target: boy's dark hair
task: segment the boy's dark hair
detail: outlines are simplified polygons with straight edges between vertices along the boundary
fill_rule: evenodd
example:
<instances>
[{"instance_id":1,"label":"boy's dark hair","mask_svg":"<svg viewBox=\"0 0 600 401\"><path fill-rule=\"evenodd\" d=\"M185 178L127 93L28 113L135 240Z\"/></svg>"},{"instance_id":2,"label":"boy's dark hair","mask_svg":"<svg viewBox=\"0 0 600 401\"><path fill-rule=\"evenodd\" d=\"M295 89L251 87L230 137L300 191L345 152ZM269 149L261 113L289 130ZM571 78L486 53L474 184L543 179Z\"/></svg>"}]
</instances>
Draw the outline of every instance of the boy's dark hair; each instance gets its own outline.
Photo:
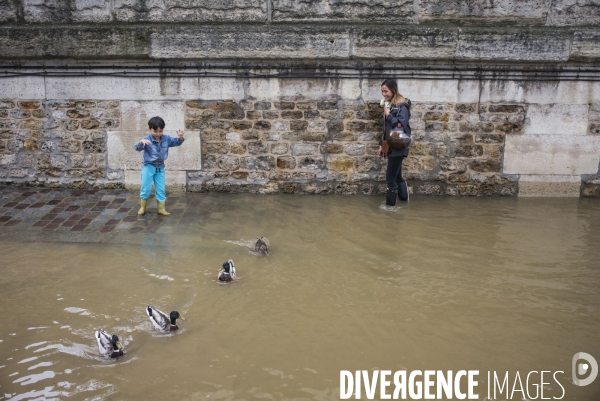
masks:
<instances>
[{"instance_id":1,"label":"boy's dark hair","mask_svg":"<svg viewBox=\"0 0 600 401\"><path fill-rule=\"evenodd\" d=\"M165 124L164 120L160 117L156 116L157 117L152 117L148 122L149 129L158 129L156 128L164 129L165 125Z\"/></svg>"}]
</instances>

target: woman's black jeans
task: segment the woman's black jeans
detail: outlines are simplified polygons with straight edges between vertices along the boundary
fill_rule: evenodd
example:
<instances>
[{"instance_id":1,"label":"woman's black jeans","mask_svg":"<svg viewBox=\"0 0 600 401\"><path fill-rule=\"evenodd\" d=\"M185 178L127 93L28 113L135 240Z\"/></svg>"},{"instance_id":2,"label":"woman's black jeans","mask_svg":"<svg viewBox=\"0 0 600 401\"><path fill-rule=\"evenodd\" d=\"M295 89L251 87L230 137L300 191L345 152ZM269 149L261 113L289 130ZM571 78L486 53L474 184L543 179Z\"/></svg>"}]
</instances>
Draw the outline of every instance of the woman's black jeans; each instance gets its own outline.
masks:
<instances>
[{"instance_id":1,"label":"woman's black jeans","mask_svg":"<svg viewBox=\"0 0 600 401\"><path fill-rule=\"evenodd\" d=\"M394 206L396 202L396 194L398 194L399 199L402 201L408 201L409 197L407 184L402 175L402 163L406 156L395 156L393 157L388 157L388 161L386 175L387 190L386 199L386 204L390 206Z\"/></svg>"}]
</instances>

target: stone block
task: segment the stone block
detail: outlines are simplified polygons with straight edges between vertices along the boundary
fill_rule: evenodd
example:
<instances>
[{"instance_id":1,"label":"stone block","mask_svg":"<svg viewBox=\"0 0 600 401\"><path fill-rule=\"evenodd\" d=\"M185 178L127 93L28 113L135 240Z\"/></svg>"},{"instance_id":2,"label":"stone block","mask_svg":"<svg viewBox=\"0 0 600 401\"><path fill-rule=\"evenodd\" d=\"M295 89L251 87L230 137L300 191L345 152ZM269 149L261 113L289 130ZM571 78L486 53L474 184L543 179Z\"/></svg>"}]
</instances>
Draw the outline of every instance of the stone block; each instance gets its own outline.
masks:
<instances>
[{"instance_id":1,"label":"stone block","mask_svg":"<svg viewBox=\"0 0 600 401\"><path fill-rule=\"evenodd\" d=\"M546 105L532 104L528 106L524 128L524 133L528 135L538 134L555 135L563 134L567 142L570 135L587 135L589 105L572 105L556 104Z\"/></svg>"},{"instance_id":2,"label":"stone block","mask_svg":"<svg viewBox=\"0 0 600 401\"><path fill-rule=\"evenodd\" d=\"M166 123L165 129L172 130L184 129L184 106L183 102L159 101L123 101L121 104L121 128L126 131L142 131L148 129L148 122L152 117L157 116L161 117Z\"/></svg>"},{"instance_id":3,"label":"stone block","mask_svg":"<svg viewBox=\"0 0 600 401\"><path fill-rule=\"evenodd\" d=\"M66 3L59 0L49 0L45 1L25 0L23 3L23 12L25 20L30 23L54 23L87 22L95 23L110 22L112 19L111 6L111 0L77 0L71 3Z\"/></svg>"},{"instance_id":4,"label":"stone block","mask_svg":"<svg viewBox=\"0 0 600 401\"><path fill-rule=\"evenodd\" d=\"M235 0L231 1L221 0L214 1L204 0L193 1L179 0L115 0L114 5L114 13L116 21L133 22L157 22L161 23L170 22L261 22L267 21L267 0Z\"/></svg>"},{"instance_id":5,"label":"stone block","mask_svg":"<svg viewBox=\"0 0 600 401\"><path fill-rule=\"evenodd\" d=\"M571 81L551 82L547 82L486 80L481 82L481 103L485 103L489 102L498 103L504 102L509 103L552 104L559 102L562 104L589 104L594 102L600 100L600 82Z\"/></svg>"},{"instance_id":6,"label":"stone block","mask_svg":"<svg viewBox=\"0 0 600 401\"><path fill-rule=\"evenodd\" d=\"M168 59L202 58L215 59L242 59L246 58L275 59L345 59L349 57L350 44L349 31L344 28L331 28L321 29L314 27L307 28L294 26L261 26L255 25L233 26L213 26L209 28L191 26L184 28L166 28L160 32L152 33L150 37L150 54L151 58Z\"/></svg>"},{"instance_id":7,"label":"stone block","mask_svg":"<svg viewBox=\"0 0 600 401\"><path fill-rule=\"evenodd\" d=\"M295 143L291 145L292 155L294 156L315 155L319 153L318 148L319 150L319 146L317 144Z\"/></svg>"},{"instance_id":8,"label":"stone block","mask_svg":"<svg viewBox=\"0 0 600 401\"><path fill-rule=\"evenodd\" d=\"M23 76L22 77L2 78L2 93L0 97L10 99L44 99L46 96L45 86L43 77ZM2 41L0 37L0 48L2 48ZM27 70L22 71L27 73Z\"/></svg>"},{"instance_id":9,"label":"stone block","mask_svg":"<svg viewBox=\"0 0 600 401\"><path fill-rule=\"evenodd\" d=\"M143 152L136 152L132 146L148 133L144 131L107 131L108 138L107 142L108 164L109 168L113 170L123 169L124 170L141 170L142 166ZM198 131L187 131L185 134L185 142L179 147L173 147L169 149L169 157L165 163L167 171L201 170L201 148L200 135ZM165 130L164 133L172 136L176 136L176 131Z\"/></svg>"},{"instance_id":10,"label":"stone block","mask_svg":"<svg viewBox=\"0 0 600 401\"><path fill-rule=\"evenodd\" d=\"M596 0L553 0L548 19L548 25L559 26L576 26L587 25L598 26L599 22L600 8L600 3Z\"/></svg>"},{"instance_id":11,"label":"stone block","mask_svg":"<svg viewBox=\"0 0 600 401\"><path fill-rule=\"evenodd\" d=\"M116 57L148 57L147 28L131 26L127 27L50 27L29 27L22 27L0 28L0 46L3 50L2 58L23 58L80 57L93 58Z\"/></svg>"},{"instance_id":12,"label":"stone block","mask_svg":"<svg viewBox=\"0 0 600 401\"><path fill-rule=\"evenodd\" d=\"M456 52L456 59L461 60L525 61L567 61L570 55L571 39L566 33L559 32L549 33L509 32L502 33L480 29L476 31L464 32L460 34Z\"/></svg>"},{"instance_id":13,"label":"stone block","mask_svg":"<svg viewBox=\"0 0 600 401\"><path fill-rule=\"evenodd\" d=\"M505 145L503 174L554 175L569 175L594 174L598 172L598 166L600 162L600 137L577 135L566 137L562 135L521 135L517 136L506 136Z\"/></svg>"},{"instance_id":14,"label":"stone block","mask_svg":"<svg viewBox=\"0 0 600 401\"><path fill-rule=\"evenodd\" d=\"M353 21L360 22L364 21L377 22L386 22L390 20L389 12L390 8L394 10L394 20L398 22L412 22L414 17L413 5L413 1L373 0L343 1L327 0L296 1L283 0L274 0L273 4L272 17L273 21L322 21L326 22L337 21Z\"/></svg>"},{"instance_id":15,"label":"stone block","mask_svg":"<svg viewBox=\"0 0 600 401\"><path fill-rule=\"evenodd\" d=\"M600 30L593 30L578 30L574 32L573 41L570 59L579 61L596 60L600 59Z\"/></svg>"},{"instance_id":16,"label":"stone block","mask_svg":"<svg viewBox=\"0 0 600 401\"><path fill-rule=\"evenodd\" d=\"M309 99L321 99L334 97L338 97L349 100L359 99L361 96L361 89L357 81L348 79L309 80L305 79L272 78L266 79L250 78L247 92L247 96L259 99L288 98L293 99L299 96ZM282 108L282 110L292 110L295 108L287 106L289 102L280 102L290 108ZM277 102L274 108L278 108Z\"/></svg>"},{"instance_id":17,"label":"stone block","mask_svg":"<svg viewBox=\"0 0 600 401\"><path fill-rule=\"evenodd\" d=\"M518 195L520 197L580 197L581 177L577 175L521 175L519 179L518 186L519 190Z\"/></svg>"},{"instance_id":18,"label":"stone block","mask_svg":"<svg viewBox=\"0 0 600 401\"><path fill-rule=\"evenodd\" d=\"M456 103L458 95L458 81L454 80L399 79L397 80L399 91L405 97L418 102L443 102ZM381 92L381 79L363 79L362 84L362 96L365 102L378 102L382 99Z\"/></svg>"},{"instance_id":19,"label":"stone block","mask_svg":"<svg viewBox=\"0 0 600 401\"><path fill-rule=\"evenodd\" d=\"M394 28L359 28L354 31L354 52L353 56L368 59L396 58L423 59L454 59L458 38L458 33L457 29L441 28L408 28L400 29Z\"/></svg>"},{"instance_id":20,"label":"stone block","mask_svg":"<svg viewBox=\"0 0 600 401\"><path fill-rule=\"evenodd\" d=\"M502 0L498 1L480 0L421 0L419 6L419 21L430 21L451 20L463 22L489 22L493 23L504 22L519 22L545 24L548 11L548 2L545 0Z\"/></svg>"}]
</instances>

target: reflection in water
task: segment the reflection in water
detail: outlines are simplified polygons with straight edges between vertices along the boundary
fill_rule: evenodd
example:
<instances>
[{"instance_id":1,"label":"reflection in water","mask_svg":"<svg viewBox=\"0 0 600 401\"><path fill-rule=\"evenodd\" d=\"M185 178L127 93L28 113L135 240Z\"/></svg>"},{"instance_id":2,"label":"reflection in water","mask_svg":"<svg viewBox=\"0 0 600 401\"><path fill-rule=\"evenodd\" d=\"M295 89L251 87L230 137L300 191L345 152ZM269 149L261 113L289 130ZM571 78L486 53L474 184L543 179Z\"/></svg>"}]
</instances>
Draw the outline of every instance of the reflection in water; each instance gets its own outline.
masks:
<instances>
[{"instance_id":1,"label":"reflection in water","mask_svg":"<svg viewBox=\"0 0 600 401\"><path fill-rule=\"evenodd\" d=\"M0 275L1 314L9 317L0 328L0 399L21 400L48 399L157 399L198 400L214 399L339 400L339 370L403 369L480 370L480 399L484 399L486 372L564 370L562 380L568 399L592 400L600 393L599 383L577 388L571 382L571 357L580 350L599 357L600 267L600 205L594 201L571 199L467 199L417 198L390 211L379 208L381 200L369 197L266 196L205 194L188 197L202 213L197 220L186 219L120 243L0 243L4 274ZM187 319L176 333L160 333L153 328L144 310L149 303L164 311L178 310ZM100 327L121 337L126 355L114 361L99 355L93 333ZM217 271L227 259L234 259L240 278L234 285L217 286ZM253 245L260 235L269 239L270 256L256 256ZM560 396L561 390L552 384L544 396Z\"/></svg>"}]
</instances>

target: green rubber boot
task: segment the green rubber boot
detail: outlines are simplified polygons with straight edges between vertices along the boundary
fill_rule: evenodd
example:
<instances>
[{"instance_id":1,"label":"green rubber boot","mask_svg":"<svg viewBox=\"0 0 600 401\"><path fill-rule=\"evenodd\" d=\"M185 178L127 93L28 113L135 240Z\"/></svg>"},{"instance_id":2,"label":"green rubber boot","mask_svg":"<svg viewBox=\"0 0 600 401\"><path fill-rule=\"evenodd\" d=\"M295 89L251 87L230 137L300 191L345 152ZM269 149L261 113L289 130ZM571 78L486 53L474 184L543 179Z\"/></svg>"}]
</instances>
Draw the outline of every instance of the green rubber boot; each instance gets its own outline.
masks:
<instances>
[{"instance_id":1,"label":"green rubber boot","mask_svg":"<svg viewBox=\"0 0 600 401\"><path fill-rule=\"evenodd\" d=\"M141 199L140 202L140 209L139 209L137 214L140 215L144 215L146 212L146 206L147 200Z\"/></svg>"},{"instance_id":2,"label":"green rubber boot","mask_svg":"<svg viewBox=\"0 0 600 401\"><path fill-rule=\"evenodd\" d=\"M157 214L167 216L171 214L165 210L165 202L156 201L158 205Z\"/></svg>"}]
</instances>

